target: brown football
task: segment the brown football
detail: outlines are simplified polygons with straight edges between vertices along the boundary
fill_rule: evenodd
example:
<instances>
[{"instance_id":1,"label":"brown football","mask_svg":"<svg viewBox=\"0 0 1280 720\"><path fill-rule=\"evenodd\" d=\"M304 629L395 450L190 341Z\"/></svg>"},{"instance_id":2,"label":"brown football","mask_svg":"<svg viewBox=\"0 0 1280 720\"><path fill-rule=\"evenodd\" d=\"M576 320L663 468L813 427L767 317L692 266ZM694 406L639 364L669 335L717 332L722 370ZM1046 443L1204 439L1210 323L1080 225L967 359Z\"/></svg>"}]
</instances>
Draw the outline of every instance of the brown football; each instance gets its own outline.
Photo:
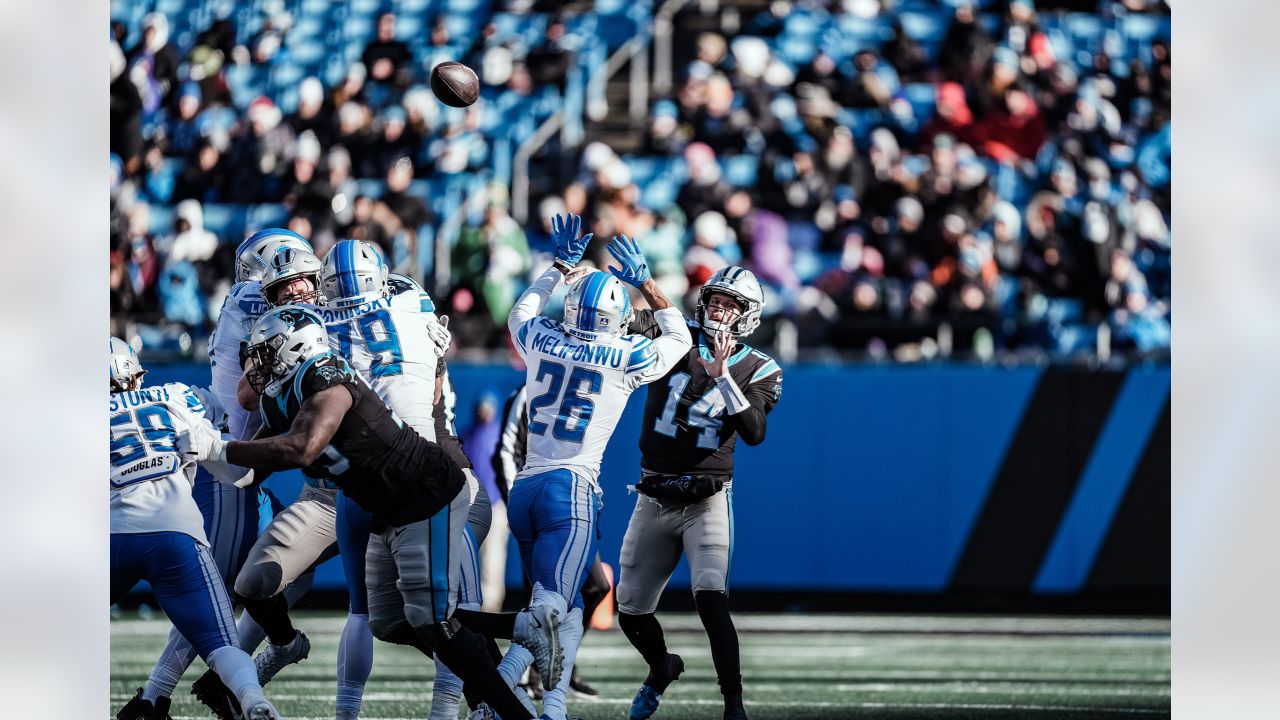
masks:
<instances>
[{"instance_id":1,"label":"brown football","mask_svg":"<svg viewBox=\"0 0 1280 720\"><path fill-rule=\"evenodd\" d=\"M446 61L435 66L432 71L430 81L433 92L440 101L452 107L468 107L476 101L479 91L479 81L474 71L461 63L453 61Z\"/></svg>"}]
</instances>

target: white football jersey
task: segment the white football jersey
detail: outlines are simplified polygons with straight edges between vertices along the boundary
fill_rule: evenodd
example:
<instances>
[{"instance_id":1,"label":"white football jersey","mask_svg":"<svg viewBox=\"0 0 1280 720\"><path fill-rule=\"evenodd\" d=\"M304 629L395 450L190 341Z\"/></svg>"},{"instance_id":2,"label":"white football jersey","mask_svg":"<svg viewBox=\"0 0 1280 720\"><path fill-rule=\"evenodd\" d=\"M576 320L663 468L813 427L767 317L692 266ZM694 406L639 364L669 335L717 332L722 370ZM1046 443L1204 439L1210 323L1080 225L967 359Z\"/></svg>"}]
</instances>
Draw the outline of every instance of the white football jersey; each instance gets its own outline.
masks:
<instances>
[{"instance_id":1,"label":"white football jersey","mask_svg":"<svg viewBox=\"0 0 1280 720\"><path fill-rule=\"evenodd\" d=\"M206 410L194 389L180 383L171 383L129 392L113 393L110 397L110 501L112 533L182 532L207 545L202 516L191 494L195 469L194 463L183 461L175 447L177 435L202 423L209 424L204 414Z\"/></svg>"},{"instance_id":2,"label":"white football jersey","mask_svg":"<svg viewBox=\"0 0 1280 720\"><path fill-rule=\"evenodd\" d=\"M237 387L243 372L240 363L240 343L247 340L254 324L270 307L262 296L260 281L248 281L235 284L224 301L215 329L208 342L212 376L211 390L227 413L228 426L231 433L236 439L249 439L260 427L259 413L243 410L237 399Z\"/></svg>"},{"instance_id":3,"label":"white football jersey","mask_svg":"<svg viewBox=\"0 0 1280 720\"><path fill-rule=\"evenodd\" d=\"M433 413L437 360L435 347L426 331L424 314L393 305L390 299L380 298L357 307L342 310L324 307L317 308L325 322L331 349L342 357L366 379L375 392L395 414L428 440L436 441Z\"/></svg>"},{"instance_id":4,"label":"white football jersey","mask_svg":"<svg viewBox=\"0 0 1280 720\"><path fill-rule=\"evenodd\" d=\"M556 469L568 469L596 484L603 453L632 392L641 385L661 377L669 368L670 362L661 362L653 340L639 335L626 335L587 341L567 333L561 323L545 317L535 317L519 326L513 334L515 347L527 364L528 443L525 463L515 480Z\"/></svg>"}]
</instances>

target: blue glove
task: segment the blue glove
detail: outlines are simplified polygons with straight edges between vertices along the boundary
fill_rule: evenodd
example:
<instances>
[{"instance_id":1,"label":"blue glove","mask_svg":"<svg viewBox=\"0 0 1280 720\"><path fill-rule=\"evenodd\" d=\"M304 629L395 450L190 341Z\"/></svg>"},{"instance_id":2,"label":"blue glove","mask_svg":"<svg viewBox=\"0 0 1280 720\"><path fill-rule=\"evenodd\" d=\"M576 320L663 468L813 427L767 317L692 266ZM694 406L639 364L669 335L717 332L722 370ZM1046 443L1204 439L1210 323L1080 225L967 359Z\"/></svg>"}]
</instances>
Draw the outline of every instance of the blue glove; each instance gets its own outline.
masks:
<instances>
[{"instance_id":1,"label":"blue glove","mask_svg":"<svg viewBox=\"0 0 1280 720\"><path fill-rule=\"evenodd\" d=\"M571 267L579 262L593 234L589 233L582 237L578 237L581 227L581 220L580 216L570 214L566 219L557 214L551 219L552 235L556 248L556 260Z\"/></svg>"},{"instance_id":2,"label":"blue glove","mask_svg":"<svg viewBox=\"0 0 1280 720\"><path fill-rule=\"evenodd\" d=\"M607 247L608 251L618 263L622 265L621 269L611 267L610 272L621 281L638 288L651 278L651 273L646 261L635 241L623 235L615 236L612 241Z\"/></svg>"}]
</instances>

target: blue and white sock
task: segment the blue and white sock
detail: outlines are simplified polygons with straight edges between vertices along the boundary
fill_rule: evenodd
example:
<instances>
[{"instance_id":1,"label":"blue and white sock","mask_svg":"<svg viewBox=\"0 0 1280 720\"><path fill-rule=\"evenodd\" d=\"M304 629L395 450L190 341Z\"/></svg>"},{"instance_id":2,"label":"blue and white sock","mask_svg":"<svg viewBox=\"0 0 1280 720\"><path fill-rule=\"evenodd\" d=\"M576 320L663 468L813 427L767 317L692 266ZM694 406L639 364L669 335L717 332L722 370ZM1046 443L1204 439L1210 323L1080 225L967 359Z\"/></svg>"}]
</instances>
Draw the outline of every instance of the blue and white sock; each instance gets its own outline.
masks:
<instances>
[{"instance_id":1,"label":"blue and white sock","mask_svg":"<svg viewBox=\"0 0 1280 720\"><path fill-rule=\"evenodd\" d=\"M369 626L368 615L349 613L340 638L337 656L337 682L336 709L338 717L348 716L353 718L358 717L361 706L364 689L373 665L373 639Z\"/></svg>"},{"instance_id":2,"label":"blue and white sock","mask_svg":"<svg viewBox=\"0 0 1280 720\"><path fill-rule=\"evenodd\" d=\"M175 627L170 629L167 643L158 660L143 691L142 698L153 703L160 697L171 697L181 677L197 656L194 649Z\"/></svg>"}]
</instances>

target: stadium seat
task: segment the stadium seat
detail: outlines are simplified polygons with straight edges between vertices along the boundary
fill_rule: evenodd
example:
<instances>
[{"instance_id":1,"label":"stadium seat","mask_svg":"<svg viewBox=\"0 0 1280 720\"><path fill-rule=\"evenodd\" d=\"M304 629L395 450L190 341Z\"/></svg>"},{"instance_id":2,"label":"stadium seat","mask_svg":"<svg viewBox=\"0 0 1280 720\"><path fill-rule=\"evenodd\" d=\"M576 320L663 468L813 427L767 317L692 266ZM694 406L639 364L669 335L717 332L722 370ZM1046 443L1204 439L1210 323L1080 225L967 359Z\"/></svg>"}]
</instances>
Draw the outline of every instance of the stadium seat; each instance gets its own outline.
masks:
<instances>
[{"instance_id":1,"label":"stadium seat","mask_svg":"<svg viewBox=\"0 0 1280 720\"><path fill-rule=\"evenodd\" d=\"M936 89L931 83L909 83L902 88L907 100L911 103L913 114L917 121L922 124L932 117L936 106Z\"/></svg>"},{"instance_id":2,"label":"stadium seat","mask_svg":"<svg viewBox=\"0 0 1280 720\"><path fill-rule=\"evenodd\" d=\"M240 204L205 204L203 207L205 228L223 238L235 239L243 237L248 217L248 206Z\"/></svg>"},{"instance_id":3,"label":"stadium seat","mask_svg":"<svg viewBox=\"0 0 1280 720\"><path fill-rule=\"evenodd\" d=\"M1097 345L1097 326L1089 324L1078 323L1064 326L1053 331L1054 348L1058 353L1069 354L1094 351Z\"/></svg>"},{"instance_id":4,"label":"stadium seat","mask_svg":"<svg viewBox=\"0 0 1280 720\"><path fill-rule=\"evenodd\" d=\"M719 159L722 167L725 180L731 185L741 188L752 188L756 185L759 160L755 155L744 154L742 155L723 157Z\"/></svg>"},{"instance_id":5,"label":"stadium seat","mask_svg":"<svg viewBox=\"0 0 1280 720\"><path fill-rule=\"evenodd\" d=\"M265 227L279 227L287 223L289 214L288 210L284 205L273 203L253 205L247 209L245 233L254 232ZM228 237L227 241L238 242L239 237Z\"/></svg>"},{"instance_id":6,"label":"stadium seat","mask_svg":"<svg viewBox=\"0 0 1280 720\"><path fill-rule=\"evenodd\" d=\"M945 35L949 21L943 12L926 13L905 12L898 15L906 35L918 41L928 43L936 43L941 41Z\"/></svg>"}]
</instances>

